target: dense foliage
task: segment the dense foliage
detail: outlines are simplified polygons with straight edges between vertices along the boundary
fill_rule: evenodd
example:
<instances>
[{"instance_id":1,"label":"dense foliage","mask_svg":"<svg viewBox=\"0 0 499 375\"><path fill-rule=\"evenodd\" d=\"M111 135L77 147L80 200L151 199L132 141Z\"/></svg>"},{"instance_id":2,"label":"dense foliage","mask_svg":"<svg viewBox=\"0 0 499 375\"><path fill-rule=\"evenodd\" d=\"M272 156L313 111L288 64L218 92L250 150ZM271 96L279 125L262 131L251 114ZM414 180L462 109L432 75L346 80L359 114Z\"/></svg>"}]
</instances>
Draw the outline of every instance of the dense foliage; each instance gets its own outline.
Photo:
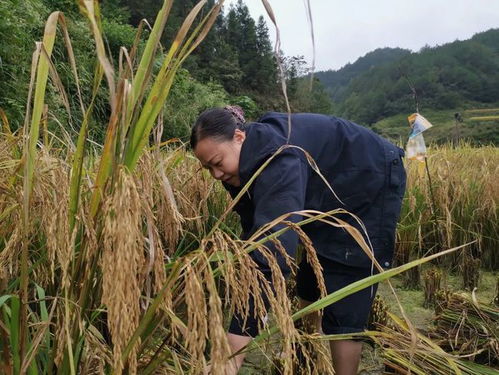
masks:
<instances>
[{"instance_id":1,"label":"dense foliage","mask_svg":"<svg viewBox=\"0 0 499 375\"><path fill-rule=\"evenodd\" d=\"M242 0L220 14L214 26L203 43L186 61L183 73L176 79L171 95L171 99L164 112L165 131L163 138L179 137L186 139L189 129L197 114L209 107L232 103L241 105L250 119L255 119L268 110L285 110L286 106L279 81L277 65L269 35L269 30L262 16L255 22ZM78 64L79 74L84 91L83 95L89 97L96 58L86 23L78 11L77 2L72 0L34 0L27 2L15 0L9 3L0 3L0 80L2 87L0 94L0 107L5 111L13 129L19 128L24 118L29 82L33 41L41 39L44 23L50 12L56 10L64 11ZM121 45L130 50L140 24L144 18L151 27L163 2L155 0L109 0L102 3L102 11L105 17L102 25L107 45L117 67ZM330 99L317 79L311 90L310 84L300 77L306 72L302 65L307 63L300 57L287 57L282 54L281 59L285 66L290 89L289 97L293 111L330 112ZM161 41L164 46L170 44L189 11L196 4L197 0L174 1ZM102 144L109 109L106 105L104 87L96 100L96 109L90 129L91 138ZM53 59L70 98L76 98L76 88L72 86L71 69L68 63L61 37L56 44L56 52ZM56 132L60 131L60 124L66 124L70 121L55 91L50 90L46 98L49 110L49 128ZM147 37L147 25L142 37ZM78 109L76 104L74 111L78 115ZM204 16L202 11L199 18Z\"/></svg>"},{"instance_id":2,"label":"dense foliage","mask_svg":"<svg viewBox=\"0 0 499 375\"><path fill-rule=\"evenodd\" d=\"M351 80L375 67L393 62L411 53L409 50L397 48L379 48L358 59L353 63L349 63L340 69L316 72L316 77L324 84L332 99L336 102L344 101L348 87Z\"/></svg>"}]
</instances>

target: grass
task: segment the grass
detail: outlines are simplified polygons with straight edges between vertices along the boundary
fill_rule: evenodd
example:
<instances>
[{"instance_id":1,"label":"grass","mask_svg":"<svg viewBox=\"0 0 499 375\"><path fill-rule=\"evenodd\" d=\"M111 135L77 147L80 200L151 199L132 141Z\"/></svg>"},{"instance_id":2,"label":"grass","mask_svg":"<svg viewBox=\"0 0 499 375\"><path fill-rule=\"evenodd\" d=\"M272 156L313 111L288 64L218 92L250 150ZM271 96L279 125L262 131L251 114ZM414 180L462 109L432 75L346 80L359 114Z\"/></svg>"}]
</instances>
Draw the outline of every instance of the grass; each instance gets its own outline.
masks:
<instances>
[{"instance_id":1,"label":"grass","mask_svg":"<svg viewBox=\"0 0 499 375\"><path fill-rule=\"evenodd\" d=\"M420 329L426 329L432 320L434 313L433 307L424 308L424 295L422 289L410 289L404 287L404 277L401 276L391 279L402 305L416 327ZM485 304L490 304L494 298L495 292L495 283L499 272L482 271L480 283L476 292L477 300ZM452 291L469 293L471 291L462 289L462 279L460 275L444 273L444 279L442 283L442 288L446 288ZM386 284L381 284L378 291L392 311L399 315L400 311L397 305L393 295Z\"/></svg>"}]
</instances>

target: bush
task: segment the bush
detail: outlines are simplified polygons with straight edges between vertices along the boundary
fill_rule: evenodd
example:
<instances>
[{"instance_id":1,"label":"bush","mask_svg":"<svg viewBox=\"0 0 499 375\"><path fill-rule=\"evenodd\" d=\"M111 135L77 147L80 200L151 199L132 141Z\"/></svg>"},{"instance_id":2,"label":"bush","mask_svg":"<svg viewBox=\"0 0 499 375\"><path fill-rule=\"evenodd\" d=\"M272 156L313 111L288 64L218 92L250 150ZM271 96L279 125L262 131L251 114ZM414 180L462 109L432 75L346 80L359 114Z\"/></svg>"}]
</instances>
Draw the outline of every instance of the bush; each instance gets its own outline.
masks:
<instances>
[{"instance_id":1,"label":"bush","mask_svg":"<svg viewBox=\"0 0 499 375\"><path fill-rule=\"evenodd\" d=\"M177 73L174 84L171 90L169 99L164 110L164 124L163 139L179 138L183 141L187 142L190 135L190 129L200 113L209 108L228 104L228 96L226 92L220 84L212 82L204 84L199 82L193 78L187 70L183 69Z\"/></svg>"},{"instance_id":2,"label":"bush","mask_svg":"<svg viewBox=\"0 0 499 375\"><path fill-rule=\"evenodd\" d=\"M240 106L243 110L245 115L246 120L254 120L258 118L260 113L260 110L257 105L255 101L249 97L244 95L242 96L238 96L231 99L231 104Z\"/></svg>"}]
</instances>

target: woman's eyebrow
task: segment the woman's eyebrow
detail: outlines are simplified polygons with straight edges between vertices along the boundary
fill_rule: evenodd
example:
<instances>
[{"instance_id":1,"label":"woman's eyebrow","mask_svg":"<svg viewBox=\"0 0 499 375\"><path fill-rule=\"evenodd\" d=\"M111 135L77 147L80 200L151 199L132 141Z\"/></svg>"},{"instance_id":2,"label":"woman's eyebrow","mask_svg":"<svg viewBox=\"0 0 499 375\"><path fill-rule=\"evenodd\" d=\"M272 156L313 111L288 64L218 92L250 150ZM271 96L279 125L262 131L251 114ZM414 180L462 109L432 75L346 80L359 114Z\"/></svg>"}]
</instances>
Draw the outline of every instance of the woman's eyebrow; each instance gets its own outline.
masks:
<instances>
[{"instance_id":1,"label":"woman's eyebrow","mask_svg":"<svg viewBox=\"0 0 499 375\"><path fill-rule=\"evenodd\" d=\"M220 156L219 154L215 154L208 162L207 160L207 164L213 164L213 160Z\"/></svg>"},{"instance_id":2,"label":"woman's eyebrow","mask_svg":"<svg viewBox=\"0 0 499 375\"><path fill-rule=\"evenodd\" d=\"M216 154L214 156L209 159L206 163L203 163L201 162L202 167L208 169L210 164L212 164L212 161L218 156L220 155Z\"/></svg>"}]
</instances>

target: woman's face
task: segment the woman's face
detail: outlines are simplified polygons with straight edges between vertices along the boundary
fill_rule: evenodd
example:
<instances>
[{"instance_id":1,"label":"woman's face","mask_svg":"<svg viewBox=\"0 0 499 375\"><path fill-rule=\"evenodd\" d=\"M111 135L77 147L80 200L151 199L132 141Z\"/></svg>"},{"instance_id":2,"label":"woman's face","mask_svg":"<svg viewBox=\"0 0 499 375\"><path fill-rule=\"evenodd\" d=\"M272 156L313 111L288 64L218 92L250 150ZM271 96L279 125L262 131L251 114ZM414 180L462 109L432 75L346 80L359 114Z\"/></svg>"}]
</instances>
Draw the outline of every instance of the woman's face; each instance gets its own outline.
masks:
<instances>
[{"instance_id":1,"label":"woman's face","mask_svg":"<svg viewBox=\"0 0 499 375\"><path fill-rule=\"evenodd\" d=\"M245 141L245 134L243 131L236 129L234 136L230 141L221 141L211 137L206 137L198 142L194 151L195 156L199 159L203 167L209 170L212 176L216 179L237 187L240 186L239 171L239 160L242 143Z\"/></svg>"}]
</instances>

